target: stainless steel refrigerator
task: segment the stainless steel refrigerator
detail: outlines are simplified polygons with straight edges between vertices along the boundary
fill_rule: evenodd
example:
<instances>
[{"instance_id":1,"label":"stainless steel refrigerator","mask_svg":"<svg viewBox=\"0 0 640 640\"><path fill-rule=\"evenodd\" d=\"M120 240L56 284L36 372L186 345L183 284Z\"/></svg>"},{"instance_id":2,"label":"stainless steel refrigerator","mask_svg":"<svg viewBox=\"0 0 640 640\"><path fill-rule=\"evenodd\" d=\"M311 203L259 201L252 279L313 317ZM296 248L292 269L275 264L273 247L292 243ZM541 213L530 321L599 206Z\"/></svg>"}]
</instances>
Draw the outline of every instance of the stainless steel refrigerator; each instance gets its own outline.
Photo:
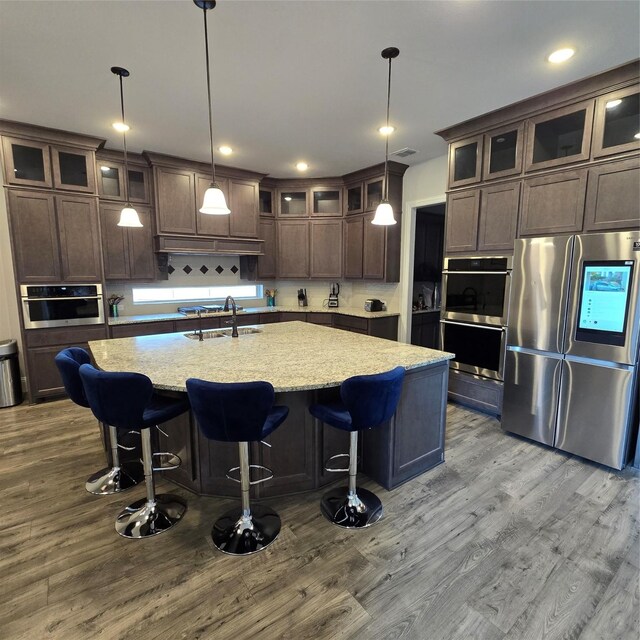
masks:
<instances>
[{"instance_id":1,"label":"stainless steel refrigerator","mask_svg":"<svg viewBox=\"0 0 640 640\"><path fill-rule=\"evenodd\" d=\"M637 408L638 363L640 319L638 284L640 277L640 231L520 239L516 241L513 266L504 373L504 397L501 424L503 429L620 470L626 464L630 437Z\"/></svg>"}]
</instances>

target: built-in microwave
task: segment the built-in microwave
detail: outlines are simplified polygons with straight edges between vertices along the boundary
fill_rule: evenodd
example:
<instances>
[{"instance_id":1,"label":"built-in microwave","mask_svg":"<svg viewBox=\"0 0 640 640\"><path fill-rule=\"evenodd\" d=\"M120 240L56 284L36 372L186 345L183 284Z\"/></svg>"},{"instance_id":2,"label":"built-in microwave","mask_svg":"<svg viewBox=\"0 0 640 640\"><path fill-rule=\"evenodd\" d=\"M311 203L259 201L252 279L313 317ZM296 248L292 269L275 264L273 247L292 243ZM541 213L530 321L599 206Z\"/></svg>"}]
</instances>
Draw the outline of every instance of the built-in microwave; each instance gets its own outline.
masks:
<instances>
[{"instance_id":1,"label":"built-in microwave","mask_svg":"<svg viewBox=\"0 0 640 640\"><path fill-rule=\"evenodd\" d=\"M20 289L24 324L25 329L45 328L104 323L104 314L102 294L102 288L100 284L75 284L73 285L21 285Z\"/></svg>"},{"instance_id":2,"label":"built-in microwave","mask_svg":"<svg viewBox=\"0 0 640 640\"><path fill-rule=\"evenodd\" d=\"M506 326L508 321L508 313L512 260L512 256L483 256L477 257L446 258L444 262L442 294L442 317L449 320L498 326Z\"/></svg>"}]
</instances>

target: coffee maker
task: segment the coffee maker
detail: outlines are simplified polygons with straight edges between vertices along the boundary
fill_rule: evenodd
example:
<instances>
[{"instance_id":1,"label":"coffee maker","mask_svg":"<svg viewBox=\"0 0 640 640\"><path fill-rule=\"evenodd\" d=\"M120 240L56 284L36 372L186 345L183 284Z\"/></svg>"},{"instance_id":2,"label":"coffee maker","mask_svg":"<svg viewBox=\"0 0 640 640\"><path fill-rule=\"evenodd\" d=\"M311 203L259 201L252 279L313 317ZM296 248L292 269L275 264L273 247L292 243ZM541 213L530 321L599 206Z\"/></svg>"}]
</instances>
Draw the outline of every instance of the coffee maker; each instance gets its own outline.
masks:
<instances>
[{"instance_id":1,"label":"coffee maker","mask_svg":"<svg viewBox=\"0 0 640 640\"><path fill-rule=\"evenodd\" d=\"M339 300L338 298L340 290L339 282L331 285L330 293L328 300L328 308L339 308Z\"/></svg>"}]
</instances>

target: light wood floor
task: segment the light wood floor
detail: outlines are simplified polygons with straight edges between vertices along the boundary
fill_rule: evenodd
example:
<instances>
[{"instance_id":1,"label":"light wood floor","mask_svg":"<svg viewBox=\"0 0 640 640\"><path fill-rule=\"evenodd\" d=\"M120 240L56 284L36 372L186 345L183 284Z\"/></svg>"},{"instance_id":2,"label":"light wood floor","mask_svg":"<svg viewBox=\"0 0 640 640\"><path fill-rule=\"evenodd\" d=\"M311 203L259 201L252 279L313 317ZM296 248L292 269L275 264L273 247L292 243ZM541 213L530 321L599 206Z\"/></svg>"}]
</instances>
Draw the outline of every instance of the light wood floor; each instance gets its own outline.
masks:
<instances>
[{"instance_id":1,"label":"light wood floor","mask_svg":"<svg viewBox=\"0 0 640 640\"><path fill-rule=\"evenodd\" d=\"M186 518L175 530L154 539L128 542L114 532L114 518L121 506L144 494L141 486L116 497L97 498L84 492L84 478L104 464L95 423L87 412L64 400L45 404L0 410L0 475L2 526L0 530L0 638L7 639L174 638L331 640L436 639L637 639L639 626L639 476L631 470L618 473L502 433L496 420L456 406L449 406L446 463L391 493L365 481L364 485L377 491L385 506L384 520L369 530L354 532L331 526L319 515L319 493L269 501L282 517L283 530L277 542L263 553L247 558L231 558L213 550L207 537L214 519L231 502L184 494L190 503Z\"/></svg>"}]
</instances>

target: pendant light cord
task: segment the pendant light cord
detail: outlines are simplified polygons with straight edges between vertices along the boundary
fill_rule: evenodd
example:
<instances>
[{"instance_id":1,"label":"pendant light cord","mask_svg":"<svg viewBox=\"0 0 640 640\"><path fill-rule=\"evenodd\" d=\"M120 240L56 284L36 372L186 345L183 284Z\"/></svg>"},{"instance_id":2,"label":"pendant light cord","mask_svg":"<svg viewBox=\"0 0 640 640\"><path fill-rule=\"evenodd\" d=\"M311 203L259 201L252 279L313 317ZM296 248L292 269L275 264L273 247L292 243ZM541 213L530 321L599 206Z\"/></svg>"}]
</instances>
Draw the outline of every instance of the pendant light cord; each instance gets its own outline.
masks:
<instances>
[{"instance_id":1,"label":"pendant light cord","mask_svg":"<svg viewBox=\"0 0 640 640\"><path fill-rule=\"evenodd\" d=\"M389 62L388 79L387 105L386 116L386 123L387 129L385 147L385 160L384 173L385 179L384 200L388 202L388 162L389 134L390 103L391 87L391 66L392 58L390 57L388 61Z\"/></svg>"},{"instance_id":2,"label":"pendant light cord","mask_svg":"<svg viewBox=\"0 0 640 640\"><path fill-rule=\"evenodd\" d=\"M212 120L211 84L210 79L209 43L207 21L207 8L203 9L204 21L205 43L206 69L208 102L209 123L210 139L210 146L212 170L212 183L215 184L216 180L214 158L214 144Z\"/></svg>"},{"instance_id":3,"label":"pendant light cord","mask_svg":"<svg viewBox=\"0 0 640 640\"><path fill-rule=\"evenodd\" d=\"M128 160L126 138L126 131L123 129L123 146L124 154L125 174L124 178L125 200L128 206L130 206L129 197L129 189ZM123 78L122 74L119 74L120 92L122 124L126 125L124 104L123 83Z\"/></svg>"}]
</instances>

